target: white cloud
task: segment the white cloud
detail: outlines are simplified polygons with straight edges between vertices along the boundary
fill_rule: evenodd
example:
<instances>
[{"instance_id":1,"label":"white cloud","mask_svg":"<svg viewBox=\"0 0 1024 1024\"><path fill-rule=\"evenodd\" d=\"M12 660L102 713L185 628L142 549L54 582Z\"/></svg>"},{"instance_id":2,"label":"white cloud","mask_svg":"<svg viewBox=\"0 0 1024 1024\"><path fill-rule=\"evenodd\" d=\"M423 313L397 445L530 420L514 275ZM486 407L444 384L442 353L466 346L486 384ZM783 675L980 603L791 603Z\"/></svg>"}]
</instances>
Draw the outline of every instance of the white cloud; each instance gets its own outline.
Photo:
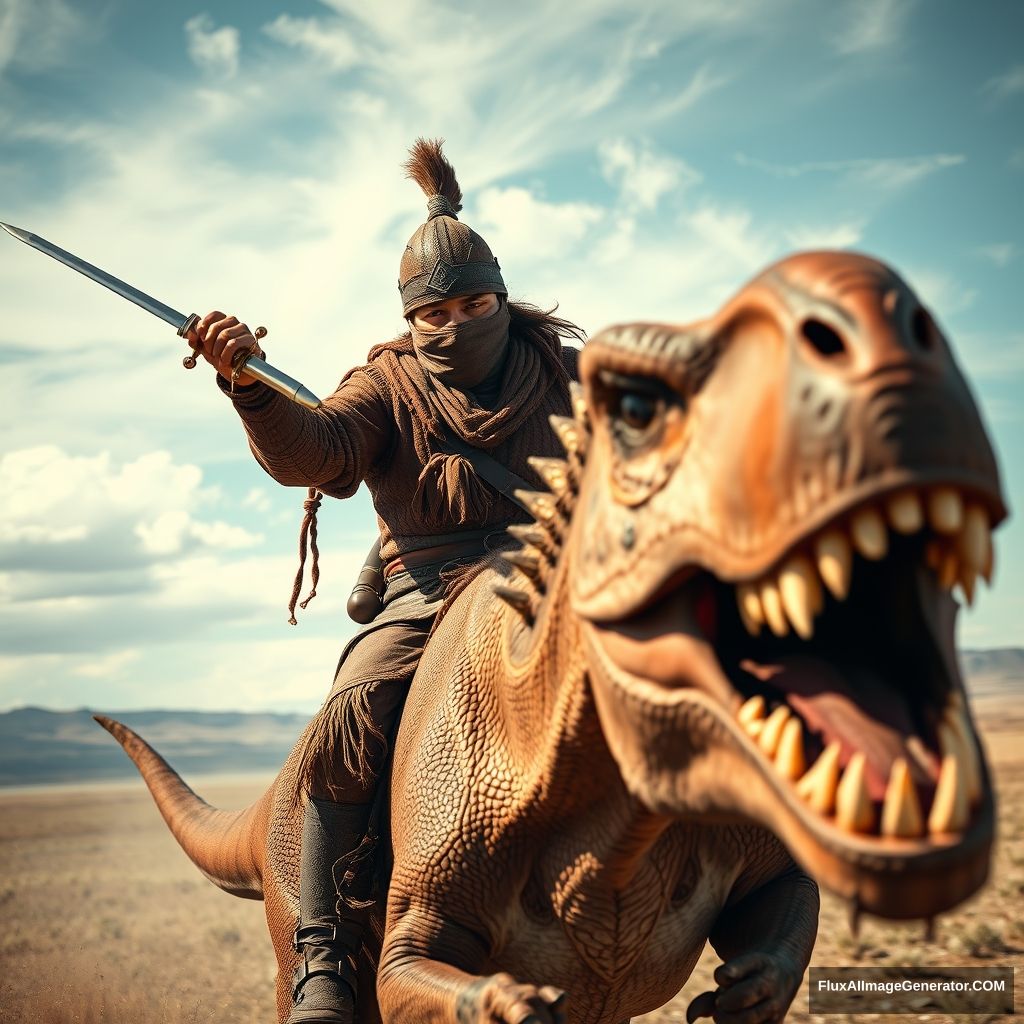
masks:
<instances>
[{"instance_id":1,"label":"white cloud","mask_svg":"<svg viewBox=\"0 0 1024 1024\"><path fill-rule=\"evenodd\" d=\"M355 42L347 31L337 24L330 25L318 18L297 18L282 13L272 22L265 25L263 31L271 38L286 45L300 49L333 70L344 70L356 64L361 57Z\"/></svg>"},{"instance_id":2,"label":"white cloud","mask_svg":"<svg viewBox=\"0 0 1024 1024\"><path fill-rule=\"evenodd\" d=\"M844 160L808 161L791 164L779 164L737 153L735 159L739 165L758 169L780 178L796 178L809 174L823 173L844 175L848 180L861 185L886 190L894 190L910 186L939 171L963 164L967 158L962 154L932 154L908 157L882 158L853 158Z\"/></svg>"},{"instance_id":3,"label":"white cloud","mask_svg":"<svg viewBox=\"0 0 1024 1024\"><path fill-rule=\"evenodd\" d=\"M924 302L941 322L971 308L976 302L978 295L977 289L965 286L957 277L945 271L928 268L911 269L905 278Z\"/></svg>"},{"instance_id":4,"label":"white cloud","mask_svg":"<svg viewBox=\"0 0 1024 1024\"><path fill-rule=\"evenodd\" d=\"M626 209L653 210L665 194L696 184L702 177L681 159L656 153L649 147L641 147L623 139L603 141L598 150L602 173L606 180L619 188L620 198Z\"/></svg>"},{"instance_id":5,"label":"white cloud","mask_svg":"<svg viewBox=\"0 0 1024 1024\"><path fill-rule=\"evenodd\" d=\"M832 36L832 44L838 53L845 56L859 55L890 48L901 43L905 35L906 23L915 4L913 0L861 0L845 5L842 24Z\"/></svg>"},{"instance_id":6,"label":"white cloud","mask_svg":"<svg viewBox=\"0 0 1024 1024\"><path fill-rule=\"evenodd\" d=\"M708 95L731 82L734 76L713 72L709 65L703 65L697 69L690 81L681 89L656 108L659 119L671 117L695 106Z\"/></svg>"},{"instance_id":7,"label":"white cloud","mask_svg":"<svg viewBox=\"0 0 1024 1024\"><path fill-rule=\"evenodd\" d=\"M957 331L955 339L957 350L963 354L964 361L972 377L1004 383L1008 380L1024 376L1024 332L994 333L980 333L967 331Z\"/></svg>"},{"instance_id":8,"label":"white cloud","mask_svg":"<svg viewBox=\"0 0 1024 1024\"><path fill-rule=\"evenodd\" d=\"M254 544L258 537L223 521L200 518L202 506L217 502L217 492L201 487L202 474L197 466L175 464L169 452L152 452L120 465L106 451L92 456L73 456L53 444L6 453L0 460L0 488L5 498L5 518L0 524L0 565L23 571L34 562L37 570L57 573L87 567L96 573L132 565L142 566L182 551L186 542L222 549Z\"/></svg>"},{"instance_id":9,"label":"white cloud","mask_svg":"<svg viewBox=\"0 0 1024 1024\"><path fill-rule=\"evenodd\" d=\"M240 49L240 39L238 29L232 26L215 27L215 22L208 14L204 13L190 18L185 24L189 55L195 64L203 71L214 76L227 79L234 78L238 73Z\"/></svg>"},{"instance_id":10,"label":"white cloud","mask_svg":"<svg viewBox=\"0 0 1024 1024\"><path fill-rule=\"evenodd\" d=\"M1017 64L1001 74L988 79L982 87L981 92L996 102L1016 95L1024 91L1024 64Z\"/></svg>"},{"instance_id":11,"label":"white cloud","mask_svg":"<svg viewBox=\"0 0 1024 1024\"><path fill-rule=\"evenodd\" d=\"M242 505L253 508L258 512L265 513L271 510L272 504L264 488L254 487L249 490L242 499Z\"/></svg>"},{"instance_id":12,"label":"white cloud","mask_svg":"<svg viewBox=\"0 0 1024 1024\"><path fill-rule=\"evenodd\" d=\"M101 19L85 19L64 0L0 0L0 76L9 67L15 67L30 73L36 73L61 64L73 47L82 45L95 34L95 22Z\"/></svg>"},{"instance_id":13,"label":"white cloud","mask_svg":"<svg viewBox=\"0 0 1024 1024\"><path fill-rule=\"evenodd\" d=\"M106 680L121 673L128 666L138 663L141 657L141 651L136 648L126 648L103 656L81 659L76 659L71 670L75 676L91 679Z\"/></svg>"},{"instance_id":14,"label":"white cloud","mask_svg":"<svg viewBox=\"0 0 1024 1024\"><path fill-rule=\"evenodd\" d=\"M1016 256L1016 246L1010 242L1001 242L978 247L974 252L977 257L1001 269L1009 265Z\"/></svg>"},{"instance_id":15,"label":"white cloud","mask_svg":"<svg viewBox=\"0 0 1024 1024\"><path fill-rule=\"evenodd\" d=\"M548 261L561 258L575 250L591 228L603 219L604 214L600 207L580 202L550 203L536 197L523 187L488 188L481 193L475 207L473 225L486 239L502 265L526 267L533 261Z\"/></svg>"},{"instance_id":16,"label":"white cloud","mask_svg":"<svg viewBox=\"0 0 1024 1024\"><path fill-rule=\"evenodd\" d=\"M709 248L708 259L727 258L742 272L752 272L772 258L777 252L777 243L754 228L752 215L748 210L740 208L724 209L710 203L704 203L687 218L689 225Z\"/></svg>"}]
</instances>

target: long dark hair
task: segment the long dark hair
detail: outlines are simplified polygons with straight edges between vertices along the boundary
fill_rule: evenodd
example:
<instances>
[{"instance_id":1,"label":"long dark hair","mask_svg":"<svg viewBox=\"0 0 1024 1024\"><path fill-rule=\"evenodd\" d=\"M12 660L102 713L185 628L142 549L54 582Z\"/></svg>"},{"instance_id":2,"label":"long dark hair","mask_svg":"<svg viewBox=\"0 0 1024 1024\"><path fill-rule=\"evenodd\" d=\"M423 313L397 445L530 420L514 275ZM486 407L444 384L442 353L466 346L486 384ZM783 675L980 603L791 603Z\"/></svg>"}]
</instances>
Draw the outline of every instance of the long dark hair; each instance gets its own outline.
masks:
<instances>
[{"instance_id":1,"label":"long dark hair","mask_svg":"<svg viewBox=\"0 0 1024 1024\"><path fill-rule=\"evenodd\" d=\"M548 311L529 303L507 300L512 330L517 329L524 332L535 330L540 330L565 338L578 341L582 344L586 342L586 331L571 321L553 315L558 308L557 304Z\"/></svg>"}]
</instances>

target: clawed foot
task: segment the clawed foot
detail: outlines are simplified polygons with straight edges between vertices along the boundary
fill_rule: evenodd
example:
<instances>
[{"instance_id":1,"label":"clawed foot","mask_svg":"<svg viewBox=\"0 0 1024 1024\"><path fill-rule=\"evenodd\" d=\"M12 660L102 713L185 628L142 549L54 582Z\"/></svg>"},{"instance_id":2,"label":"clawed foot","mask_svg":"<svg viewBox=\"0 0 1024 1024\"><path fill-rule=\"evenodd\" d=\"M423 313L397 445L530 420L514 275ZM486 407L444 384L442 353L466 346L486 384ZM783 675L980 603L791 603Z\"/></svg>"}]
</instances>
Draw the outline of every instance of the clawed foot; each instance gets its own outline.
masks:
<instances>
[{"instance_id":1,"label":"clawed foot","mask_svg":"<svg viewBox=\"0 0 1024 1024\"><path fill-rule=\"evenodd\" d=\"M459 1024L566 1024L565 1003L567 994L552 986L537 986L519 983L510 974L500 973L477 980L467 989L459 1001L458 1014Z\"/></svg>"}]
</instances>

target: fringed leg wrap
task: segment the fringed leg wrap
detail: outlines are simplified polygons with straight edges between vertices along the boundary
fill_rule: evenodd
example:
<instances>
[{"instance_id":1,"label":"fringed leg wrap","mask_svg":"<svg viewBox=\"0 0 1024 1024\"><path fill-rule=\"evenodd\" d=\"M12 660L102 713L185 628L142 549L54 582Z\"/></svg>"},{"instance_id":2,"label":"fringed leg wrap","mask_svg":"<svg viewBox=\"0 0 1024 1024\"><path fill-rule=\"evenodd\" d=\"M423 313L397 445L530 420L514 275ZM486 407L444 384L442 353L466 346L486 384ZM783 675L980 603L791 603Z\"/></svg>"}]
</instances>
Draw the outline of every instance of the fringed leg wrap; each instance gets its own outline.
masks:
<instances>
[{"instance_id":1,"label":"fringed leg wrap","mask_svg":"<svg viewBox=\"0 0 1024 1024\"><path fill-rule=\"evenodd\" d=\"M329 794L333 800L351 799L356 791L371 792L382 768L388 749L387 739L374 720L369 691L370 683L351 687L331 695L314 718L306 732L297 770L300 792L307 794Z\"/></svg>"}]
</instances>

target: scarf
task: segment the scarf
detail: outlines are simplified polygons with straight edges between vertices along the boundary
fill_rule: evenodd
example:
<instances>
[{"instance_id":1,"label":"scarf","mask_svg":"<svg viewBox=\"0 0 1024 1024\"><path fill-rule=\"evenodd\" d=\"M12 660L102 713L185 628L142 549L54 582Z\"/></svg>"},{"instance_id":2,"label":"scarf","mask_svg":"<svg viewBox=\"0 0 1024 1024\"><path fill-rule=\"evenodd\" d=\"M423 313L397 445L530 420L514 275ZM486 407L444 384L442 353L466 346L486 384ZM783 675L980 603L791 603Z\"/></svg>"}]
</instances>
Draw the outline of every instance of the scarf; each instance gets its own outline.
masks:
<instances>
[{"instance_id":1,"label":"scarf","mask_svg":"<svg viewBox=\"0 0 1024 1024\"><path fill-rule=\"evenodd\" d=\"M452 386L426 370L418 358L411 333L371 349L369 360L418 421L443 445L449 431L474 447L488 450L501 444L525 424L544 402L552 385L568 386L568 375L562 360L560 340L555 332L528 324L511 327L495 401L487 401L488 409L478 403L473 393ZM455 523L469 523L485 518L494 499L494 492L476 473L471 464L459 454L439 450L430 455L419 476L413 503L429 522L449 517Z\"/></svg>"}]
</instances>

